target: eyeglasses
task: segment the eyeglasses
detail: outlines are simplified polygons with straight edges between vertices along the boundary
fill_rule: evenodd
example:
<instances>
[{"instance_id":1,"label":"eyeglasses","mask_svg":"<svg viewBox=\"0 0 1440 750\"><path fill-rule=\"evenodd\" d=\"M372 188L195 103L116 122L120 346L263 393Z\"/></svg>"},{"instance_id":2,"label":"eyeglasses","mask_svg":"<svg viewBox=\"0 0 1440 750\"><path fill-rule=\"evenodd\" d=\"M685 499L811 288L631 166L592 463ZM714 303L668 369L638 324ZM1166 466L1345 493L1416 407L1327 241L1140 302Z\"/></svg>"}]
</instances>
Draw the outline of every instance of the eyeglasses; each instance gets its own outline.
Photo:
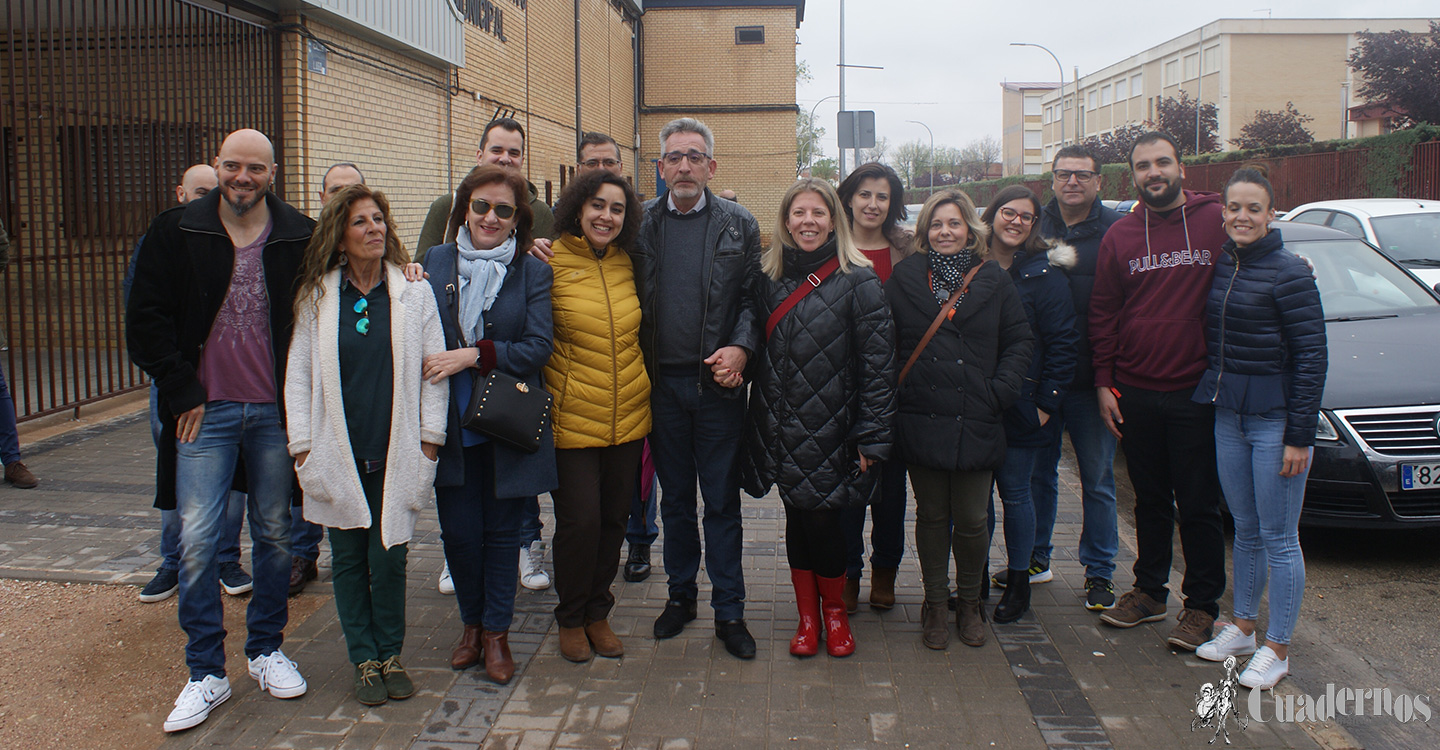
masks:
<instances>
[{"instance_id":1,"label":"eyeglasses","mask_svg":"<svg viewBox=\"0 0 1440 750\"><path fill-rule=\"evenodd\" d=\"M370 321L368 313L368 300L362 296L354 305L353 308L354 312L363 316L362 318L356 321L355 329L361 336L367 336L370 328Z\"/></svg>"},{"instance_id":2,"label":"eyeglasses","mask_svg":"<svg viewBox=\"0 0 1440 750\"><path fill-rule=\"evenodd\" d=\"M1028 226L1033 224L1037 218L1035 214L1029 213L1021 213L1007 207L1002 207L998 212L1000 217L1007 221L1018 221L1023 224Z\"/></svg>"},{"instance_id":3,"label":"eyeglasses","mask_svg":"<svg viewBox=\"0 0 1440 750\"><path fill-rule=\"evenodd\" d=\"M483 217L493 210L496 216L502 220L507 220L514 216L516 212L516 206L504 203L497 203L493 204L486 200L482 199L473 199L470 204L470 209L476 214Z\"/></svg>"},{"instance_id":4,"label":"eyeglasses","mask_svg":"<svg viewBox=\"0 0 1440 750\"><path fill-rule=\"evenodd\" d=\"M1077 182L1082 184L1089 183L1097 176L1097 172L1086 170L1054 170L1052 173L1055 181L1063 184L1067 182L1073 177Z\"/></svg>"},{"instance_id":5,"label":"eyeglasses","mask_svg":"<svg viewBox=\"0 0 1440 750\"><path fill-rule=\"evenodd\" d=\"M688 160L692 166L699 166L704 164L711 156L702 152L696 151L683 152L675 151L664 154L661 158L667 166L678 166L682 160Z\"/></svg>"},{"instance_id":6,"label":"eyeglasses","mask_svg":"<svg viewBox=\"0 0 1440 750\"><path fill-rule=\"evenodd\" d=\"M620 160L609 158L603 159L590 159L579 163L584 167L588 169L595 169L603 166L605 169L612 169L621 165Z\"/></svg>"}]
</instances>

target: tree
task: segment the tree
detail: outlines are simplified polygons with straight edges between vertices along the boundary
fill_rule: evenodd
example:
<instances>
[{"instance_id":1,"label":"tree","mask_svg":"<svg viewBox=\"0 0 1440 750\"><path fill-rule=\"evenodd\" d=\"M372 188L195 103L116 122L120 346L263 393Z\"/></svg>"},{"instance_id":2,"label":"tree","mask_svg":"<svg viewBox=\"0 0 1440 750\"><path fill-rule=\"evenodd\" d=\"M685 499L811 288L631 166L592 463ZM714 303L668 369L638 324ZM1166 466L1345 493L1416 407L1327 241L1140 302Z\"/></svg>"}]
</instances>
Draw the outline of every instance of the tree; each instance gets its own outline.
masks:
<instances>
[{"instance_id":1,"label":"tree","mask_svg":"<svg viewBox=\"0 0 1440 750\"><path fill-rule=\"evenodd\" d=\"M889 163L888 157L890 150L890 145L887 139L883 137L878 137L874 148L863 148L858 150L855 163L851 165L852 169L856 166L874 161L877 162Z\"/></svg>"},{"instance_id":2,"label":"tree","mask_svg":"<svg viewBox=\"0 0 1440 750\"><path fill-rule=\"evenodd\" d=\"M796 125L797 157L796 168L797 174L806 167L812 165L824 155L821 140L826 131L816 121L811 112L798 110ZM813 79L806 61L799 61L796 65L796 74L797 84L807 83Z\"/></svg>"},{"instance_id":3,"label":"tree","mask_svg":"<svg viewBox=\"0 0 1440 750\"><path fill-rule=\"evenodd\" d=\"M1101 135L1084 138L1080 143L1093 152L1101 165L1110 164L1123 164L1128 163L1130 149L1136 139L1151 129L1144 125L1130 124Z\"/></svg>"},{"instance_id":4,"label":"tree","mask_svg":"<svg viewBox=\"0 0 1440 750\"><path fill-rule=\"evenodd\" d=\"M1195 100L1190 99L1188 92L1182 91L1180 98L1167 97L1158 102L1156 127L1175 138L1180 147L1182 156L1219 151L1217 108L1215 104L1208 103L1200 104ZM1197 104L1200 112L1200 136L1197 150L1196 126L1197 122Z\"/></svg>"},{"instance_id":5,"label":"tree","mask_svg":"<svg viewBox=\"0 0 1440 750\"><path fill-rule=\"evenodd\" d=\"M1251 149L1314 142L1313 133L1304 127L1305 123L1311 122L1314 118L1300 113L1291 102L1287 102L1285 109L1277 112L1262 110L1257 112L1251 122L1242 127L1239 138L1233 139L1229 142L1240 149Z\"/></svg>"},{"instance_id":6,"label":"tree","mask_svg":"<svg viewBox=\"0 0 1440 750\"><path fill-rule=\"evenodd\" d=\"M1440 124L1440 22L1430 21L1428 34L1418 34L1405 31L1375 32L1364 31L1357 34L1358 43L1348 60L1349 66L1365 79L1358 91L1359 95L1376 104L1387 103L1397 114L1394 124L1405 128L1420 123Z\"/></svg>"},{"instance_id":7,"label":"tree","mask_svg":"<svg viewBox=\"0 0 1440 750\"><path fill-rule=\"evenodd\" d=\"M907 186L918 186L922 178L928 186L930 162L930 146L917 139L910 142L903 143L896 147L890 155L890 163L901 176Z\"/></svg>"},{"instance_id":8,"label":"tree","mask_svg":"<svg viewBox=\"0 0 1440 750\"><path fill-rule=\"evenodd\" d=\"M960 150L957 178L960 181L975 181L985 179L989 173L991 166L1001 158L1003 150L1000 140L988 135L979 139L973 140Z\"/></svg>"},{"instance_id":9,"label":"tree","mask_svg":"<svg viewBox=\"0 0 1440 750\"><path fill-rule=\"evenodd\" d=\"M838 181L838 165L836 159L829 157L824 157L816 160L810 167L812 177L826 180L832 182Z\"/></svg>"}]
</instances>

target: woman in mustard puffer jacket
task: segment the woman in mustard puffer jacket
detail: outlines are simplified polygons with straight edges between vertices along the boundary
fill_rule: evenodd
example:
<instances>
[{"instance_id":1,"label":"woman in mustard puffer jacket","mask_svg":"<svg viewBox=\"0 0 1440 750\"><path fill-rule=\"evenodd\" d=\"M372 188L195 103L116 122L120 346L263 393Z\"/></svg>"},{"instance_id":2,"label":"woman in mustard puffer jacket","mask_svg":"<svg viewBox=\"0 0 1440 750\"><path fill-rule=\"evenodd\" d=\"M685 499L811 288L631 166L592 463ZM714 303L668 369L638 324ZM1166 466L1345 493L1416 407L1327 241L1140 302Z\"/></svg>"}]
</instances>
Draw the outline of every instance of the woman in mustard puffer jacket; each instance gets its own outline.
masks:
<instances>
[{"instance_id":1,"label":"woman in mustard puffer jacket","mask_svg":"<svg viewBox=\"0 0 1440 750\"><path fill-rule=\"evenodd\" d=\"M625 179L602 170L578 177L564 190L555 209L556 227L561 234L554 244L552 300L554 351L544 371L547 389L555 396L553 418L559 486L552 493L556 523L553 546L561 654L567 659L583 663L594 653L617 659L624 649L607 622L614 600L609 587L616 574L645 437L651 429L650 387L639 342L641 313L629 256L624 249L639 233L641 203Z\"/></svg>"}]
</instances>

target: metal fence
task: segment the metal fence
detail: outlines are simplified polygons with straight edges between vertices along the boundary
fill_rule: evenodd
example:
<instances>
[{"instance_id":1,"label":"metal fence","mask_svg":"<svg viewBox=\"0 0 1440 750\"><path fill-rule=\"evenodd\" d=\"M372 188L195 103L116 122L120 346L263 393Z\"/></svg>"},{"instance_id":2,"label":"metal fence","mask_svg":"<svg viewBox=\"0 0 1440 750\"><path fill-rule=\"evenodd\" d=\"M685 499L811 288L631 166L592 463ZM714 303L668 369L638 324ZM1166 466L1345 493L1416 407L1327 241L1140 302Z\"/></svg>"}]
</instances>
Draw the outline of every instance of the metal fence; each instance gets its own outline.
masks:
<instances>
[{"instance_id":1,"label":"metal fence","mask_svg":"<svg viewBox=\"0 0 1440 750\"><path fill-rule=\"evenodd\" d=\"M187 0L10 0L0 12L0 216L11 236L13 264L0 278L4 296L0 324L10 343L4 364L20 420L70 409L144 385L144 374L129 363L125 350L122 284L132 251L151 218L176 201L174 188L188 165L212 160L225 133L243 126L279 133L280 46L266 19L203 7Z\"/></svg>"}]
</instances>

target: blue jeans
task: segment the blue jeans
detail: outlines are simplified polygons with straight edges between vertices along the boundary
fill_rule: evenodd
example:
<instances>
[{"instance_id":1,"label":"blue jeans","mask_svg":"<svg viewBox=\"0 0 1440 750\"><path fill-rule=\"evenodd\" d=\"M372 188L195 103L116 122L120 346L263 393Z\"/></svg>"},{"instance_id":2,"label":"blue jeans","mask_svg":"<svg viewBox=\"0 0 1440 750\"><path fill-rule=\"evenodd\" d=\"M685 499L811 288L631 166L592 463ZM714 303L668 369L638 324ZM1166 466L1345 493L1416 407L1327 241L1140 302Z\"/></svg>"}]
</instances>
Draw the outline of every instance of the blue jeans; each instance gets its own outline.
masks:
<instances>
[{"instance_id":1,"label":"blue jeans","mask_svg":"<svg viewBox=\"0 0 1440 750\"><path fill-rule=\"evenodd\" d=\"M535 541L540 540L543 527L543 523L540 517L540 508L537 495L523 498L519 531L519 546L528 547Z\"/></svg>"},{"instance_id":2,"label":"blue jeans","mask_svg":"<svg viewBox=\"0 0 1440 750\"><path fill-rule=\"evenodd\" d=\"M463 448L465 483L461 486L436 486L437 510L445 556L450 568L463 625L479 625L486 630L498 632L509 631L512 622L518 582L521 510L526 498L496 498L494 491L495 466L493 444L484 443Z\"/></svg>"},{"instance_id":3,"label":"blue jeans","mask_svg":"<svg viewBox=\"0 0 1440 750\"><path fill-rule=\"evenodd\" d=\"M1244 415L1217 407L1215 418L1215 437L1219 480L1235 526L1233 550L1234 578L1234 617L1253 621L1258 619L1260 601L1269 577L1269 620L1265 639L1278 644L1289 644L1298 617L1305 580L1305 565L1297 531L1308 470L1289 478L1279 476L1285 447L1283 441L1287 420L1283 409L1262 415Z\"/></svg>"},{"instance_id":4,"label":"blue jeans","mask_svg":"<svg viewBox=\"0 0 1440 750\"><path fill-rule=\"evenodd\" d=\"M190 443L177 443L177 504L181 519L181 571L179 593L179 622L189 638L185 655L192 679L225 674L223 611L220 596L216 540L226 509L237 462L243 453L247 477L254 585L247 612L246 657L253 658L280 649L288 616L287 594L291 562L289 530L294 468L276 403L208 402L197 440Z\"/></svg>"},{"instance_id":5,"label":"blue jeans","mask_svg":"<svg viewBox=\"0 0 1440 750\"><path fill-rule=\"evenodd\" d=\"M325 534L325 530L322 526L306 521L303 516L303 506L292 506L290 522L290 533L293 556L313 562L318 560L320 543Z\"/></svg>"},{"instance_id":6,"label":"blue jeans","mask_svg":"<svg viewBox=\"0 0 1440 750\"><path fill-rule=\"evenodd\" d=\"M3 369L0 369L0 463L6 465L21 460L21 455L19 450L18 431L13 400L7 384Z\"/></svg>"},{"instance_id":7,"label":"blue jeans","mask_svg":"<svg viewBox=\"0 0 1440 750\"><path fill-rule=\"evenodd\" d=\"M906 482L907 469L903 461L893 458L881 463L876 469L880 471L878 495L872 505L847 508L842 512L847 556L847 578L860 579L863 568L864 539L863 530L868 507L872 519L870 564L872 571L877 568L888 569L898 568L903 555L905 532L905 520L908 497Z\"/></svg>"},{"instance_id":8,"label":"blue jeans","mask_svg":"<svg viewBox=\"0 0 1440 750\"><path fill-rule=\"evenodd\" d=\"M1079 543L1079 561L1086 569L1086 576L1111 580L1114 576L1114 562L1119 546L1113 462L1118 442L1104 425L1099 413L1097 395L1092 387L1067 392L1060 411L1051 418L1060 420L1062 429L1068 431L1078 466L1082 490L1082 531ZM1058 505L1058 466L1063 445L1058 441L1037 455L1031 487L1031 496L1036 516L1035 558L1046 563L1050 561L1053 551L1051 543Z\"/></svg>"},{"instance_id":9,"label":"blue jeans","mask_svg":"<svg viewBox=\"0 0 1440 750\"><path fill-rule=\"evenodd\" d=\"M1035 545L1036 531L1036 512L1030 494L1033 471L1038 458L1046 449L1040 446L1010 446L1006 449L1004 461L995 475L995 482L1004 510L1003 528L1007 553L1007 568L1013 571L1026 571L1030 566L1030 558Z\"/></svg>"},{"instance_id":10,"label":"blue jeans","mask_svg":"<svg viewBox=\"0 0 1440 750\"><path fill-rule=\"evenodd\" d=\"M743 618L745 593L742 564L742 528L737 459L742 436L745 404L743 398L723 398L695 375L681 376L659 372L652 386L652 447L658 477L665 490L661 497L660 510L666 539L662 554L668 578L668 595L671 599L693 601L698 598L698 576L701 554L697 505L697 478L704 504L705 564L712 586L711 602L717 622Z\"/></svg>"},{"instance_id":11,"label":"blue jeans","mask_svg":"<svg viewBox=\"0 0 1440 750\"><path fill-rule=\"evenodd\" d=\"M244 493L230 492L225 514L219 528L216 556L218 563L240 562L240 535L243 522L246 498ZM180 567L180 515L178 510L161 510L160 570L178 571ZM150 424L153 438L158 450L162 428L158 413L158 390L153 384L150 390Z\"/></svg>"}]
</instances>

